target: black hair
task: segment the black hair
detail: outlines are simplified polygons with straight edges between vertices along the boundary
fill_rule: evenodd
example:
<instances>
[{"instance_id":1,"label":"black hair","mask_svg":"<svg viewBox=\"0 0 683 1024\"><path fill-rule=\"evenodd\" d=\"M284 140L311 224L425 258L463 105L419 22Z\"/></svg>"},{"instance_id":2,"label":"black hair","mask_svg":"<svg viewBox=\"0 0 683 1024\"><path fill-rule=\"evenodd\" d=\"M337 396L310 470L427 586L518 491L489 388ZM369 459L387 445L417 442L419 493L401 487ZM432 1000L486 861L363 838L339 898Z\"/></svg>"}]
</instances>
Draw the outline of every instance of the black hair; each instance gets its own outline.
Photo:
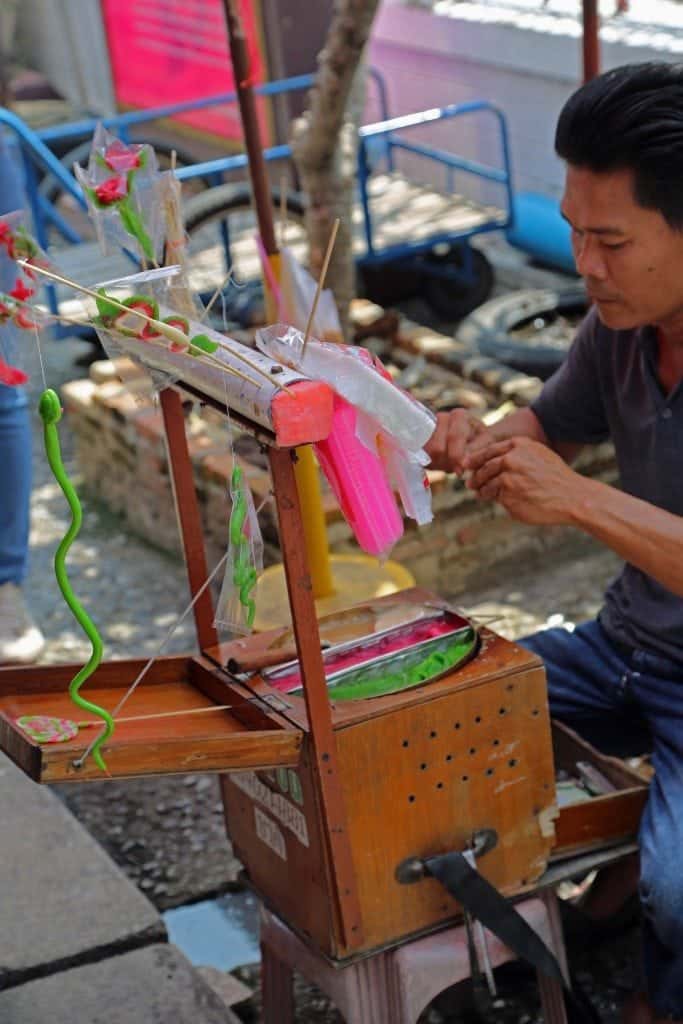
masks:
<instances>
[{"instance_id":1,"label":"black hair","mask_svg":"<svg viewBox=\"0 0 683 1024\"><path fill-rule=\"evenodd\" d=\"M683 231L683 64L652 62L625 66L605 72L578 89L568 100L560 113L555 136L555 151L570 165L585 168L596 173L630 169L634 175L634 193L636 201L643 207L658 210L672 228Z\"/></svg>"}]
</instances>

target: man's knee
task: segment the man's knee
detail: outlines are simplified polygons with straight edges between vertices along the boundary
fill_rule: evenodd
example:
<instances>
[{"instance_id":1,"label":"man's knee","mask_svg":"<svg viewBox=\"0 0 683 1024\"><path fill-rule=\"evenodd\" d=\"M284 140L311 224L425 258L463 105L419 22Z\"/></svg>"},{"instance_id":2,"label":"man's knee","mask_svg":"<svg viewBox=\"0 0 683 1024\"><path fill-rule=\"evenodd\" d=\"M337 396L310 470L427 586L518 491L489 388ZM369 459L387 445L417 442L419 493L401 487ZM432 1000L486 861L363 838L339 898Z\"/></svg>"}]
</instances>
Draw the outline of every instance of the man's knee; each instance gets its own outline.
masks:
<instances>
[{"instance_id":1,"label":"man's knee","mask_svg":"<svg viewBox=\"0 0 683 1024\"><path fill-rule=\"evenodd\" d=\"M643 858L639 889L643 912L659 941L669 950L683 950L683 889L680 878L680 865L676 864L673 858L665 856Z\"/></svg>"}]
</instances>

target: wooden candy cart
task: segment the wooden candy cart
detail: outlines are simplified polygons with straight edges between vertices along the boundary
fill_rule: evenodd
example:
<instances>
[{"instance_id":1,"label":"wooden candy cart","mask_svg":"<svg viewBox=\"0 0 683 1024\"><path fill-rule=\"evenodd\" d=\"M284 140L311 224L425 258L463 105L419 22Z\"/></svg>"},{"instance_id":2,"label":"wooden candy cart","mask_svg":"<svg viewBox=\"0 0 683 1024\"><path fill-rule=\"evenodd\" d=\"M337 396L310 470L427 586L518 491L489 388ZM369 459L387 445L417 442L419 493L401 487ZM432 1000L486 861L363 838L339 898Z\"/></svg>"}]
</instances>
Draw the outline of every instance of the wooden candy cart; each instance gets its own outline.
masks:
<instances>
[{"instance_id":1,"label":"wooden candy cart","mask_svg":"<svg viewBox=\"0 0 683 1024\"><path fill-rule=\"evenodd\" d=\"M378 601L374 626L359 612L357 634L400 627L431 615L449 615L470 647L460 667L423 684L348 700L336 700L328 678L329 652L321 651L321 631L336 627L316 620L294 473L295 445L316 440L313 417L300 419L299 434L285 445L271 429L183 379L161 395L175 495L194 608L199 654L158 658L137 688L104 751L110 778L209 771L221 773L227 828L250 879L263 900L315 949L336 960L403 941L407 936L438 927L458 913L458 904L431 878L409 886L398 881L397 870L406 861L470 847L482 833L493 836L492 848L477 862L482 874L505 894L524 891L542 875L551 857L606 844L633 835L646 788L619 763L602 758L566 730L559 731L554 755L543 668L537 657L444 607L436 596L415 588ZM282 629L221 645L215 630L197 502L184 427L181 392L227 413L260 440L268 451L297 658L299 689L280 686L277 650L287 639ZM88 730L65 743L43 745L28 737L16 720L27 714L74 716L66 691L73 665L0 670L0 747L36 782L86 782L103 776L91 759L81 763ZM563 764L579 760L595 764L614 786L609 793L557 810L554 761ZM143 660L103 663L87 686L90 698L111 710L141 671ZM368 644L368 636L356 635L345 651Z\"/></svg>"}]
</instances>

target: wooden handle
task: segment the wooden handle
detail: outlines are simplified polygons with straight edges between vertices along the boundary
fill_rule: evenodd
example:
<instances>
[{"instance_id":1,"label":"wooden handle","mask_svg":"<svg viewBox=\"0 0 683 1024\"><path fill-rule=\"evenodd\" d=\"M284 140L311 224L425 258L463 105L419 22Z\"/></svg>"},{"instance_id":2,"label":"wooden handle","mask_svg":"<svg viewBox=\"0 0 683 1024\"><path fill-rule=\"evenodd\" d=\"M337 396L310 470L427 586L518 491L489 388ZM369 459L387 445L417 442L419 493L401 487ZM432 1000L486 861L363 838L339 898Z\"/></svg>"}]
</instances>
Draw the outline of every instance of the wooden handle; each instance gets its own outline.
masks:
<instances>
[{"instance_id":1,"label":"wooden handle","mask_svg":"<svg viewBox=\"0 0 683 1024\"><path fill-rule=\"evenodd\" d=\"M236 674L257 672L264 668L271 667L289 661L295 660L298 656L296 647L292 645L276 649L264 649L253 651L246 651L237 657L232 657L228 660L227 669L230 673Z\"/></svg>"}]
</instances>

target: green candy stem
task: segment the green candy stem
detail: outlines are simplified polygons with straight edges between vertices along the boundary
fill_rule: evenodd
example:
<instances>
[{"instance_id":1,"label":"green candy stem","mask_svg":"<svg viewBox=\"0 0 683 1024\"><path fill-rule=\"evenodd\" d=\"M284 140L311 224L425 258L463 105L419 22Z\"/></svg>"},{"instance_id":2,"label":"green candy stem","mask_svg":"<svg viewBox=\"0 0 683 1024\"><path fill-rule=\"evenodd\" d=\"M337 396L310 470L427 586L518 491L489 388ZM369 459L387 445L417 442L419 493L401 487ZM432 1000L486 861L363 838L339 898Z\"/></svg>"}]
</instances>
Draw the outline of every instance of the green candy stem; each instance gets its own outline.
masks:
<instances>
[{"instance_id":1,"label":"green candy stem","mask_svg":"<svg viewBox=\"0 0 683 1024\"><path fill-rule=\"evenodd\" d=\"M247 515L247 500L245 492L242 469L236 465L233 470L231 480L231 491L233 504L229 527L229 535L233 550L233 583L238 590L240 603L245 609L247 626L251 628L254 622L256 607L251 592L257 583L257 573L251 562L249 539L244 532L244 526Z\"/></svg>"},{"instance_id":2,"label":"green candy stem","mask_svg":"<svg viewBox=\"0 0 683 1024\"><path fill-rule=\"evenodd\" d=\"M103 720L105 727L92 748L93 760L102 771L108 771L100 749L113 733L114 721L109 713L98 705L81 697L79 691L84 682L95 672L101 662L103 649L102 641L94 624L76 597L71 586L65 566L67 552L80 530L82 522L82 510L78 496L66 473L62 460L57 426L62 414L59 398L54 390L48 389L42 393L39 404L39 410L44 426L44 439L47 458L54 477L62 490L70 507L72 521L57 550L54 561L56 579L60 590L73 615L86 634L92 646L92 652L88 661L69 684L69 694L74 703L84 710L97 716Z\"/></svg>"}]
</instances>

